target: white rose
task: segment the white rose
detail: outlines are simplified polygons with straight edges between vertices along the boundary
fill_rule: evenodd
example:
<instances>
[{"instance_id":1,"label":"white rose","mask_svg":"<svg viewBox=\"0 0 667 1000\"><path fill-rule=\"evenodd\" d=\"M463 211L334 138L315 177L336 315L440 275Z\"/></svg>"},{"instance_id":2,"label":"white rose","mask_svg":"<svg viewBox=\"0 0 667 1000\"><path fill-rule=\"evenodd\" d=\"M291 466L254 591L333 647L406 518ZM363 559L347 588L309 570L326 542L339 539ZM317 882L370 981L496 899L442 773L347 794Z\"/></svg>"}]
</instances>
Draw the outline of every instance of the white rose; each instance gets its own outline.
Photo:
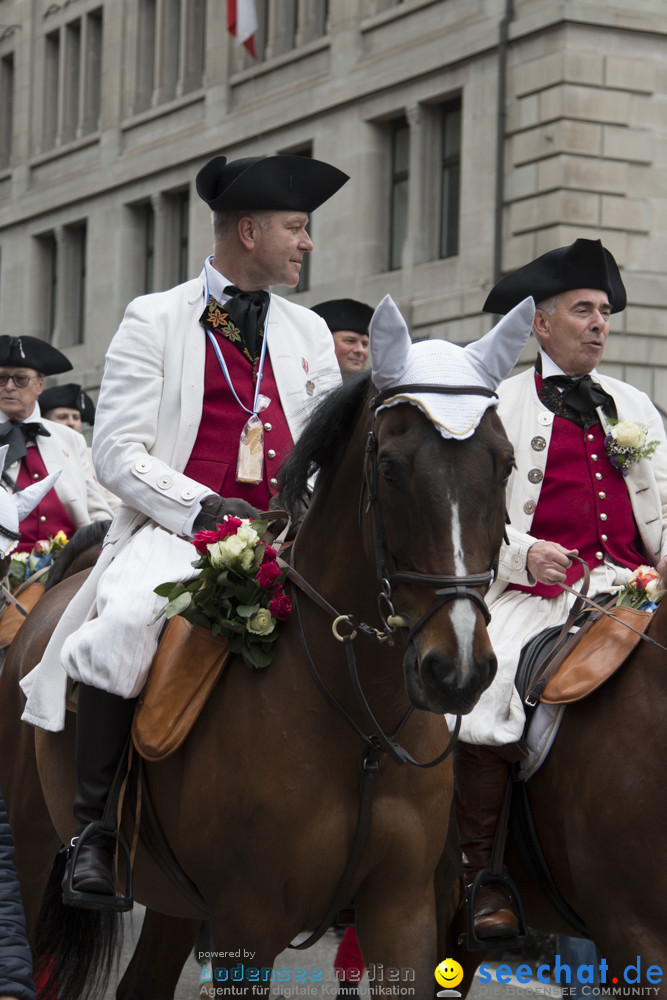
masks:
<instances>
[{"instance_id":1,"label":"white rose","mask_svg":"<svg viewBox=\"0 0 667 1000\"><path fill-rule=\"evenodd\" d=\"M250 525L245 519L241 526L238 528L236 537L240 538L249 546L253 548L255 547L259 539L258 533Z\"/></svg>"},{"instance_id":2,"label":"white rose","mask_svg":"<svg viewBox=\"0 0 667 1000\"><path fill-rule=\"evenodd\" d=\"M642 447L645 442L646 436L646 428L639 424L632 422L625 421L617 424L611 429L611 435L618 445L622 448L631 450Z\"/></svg>"},{"instance_id":3,"label":"white rose","mask_svg":"<svg viewBox=\"0 0 667 1000\"><path fill-rule=\"evenodd\" d=\"M656 578L649 581L645 588L648 599L656 604L663 597L665 592L662 586L661 579Z\"/></svg>"},{"instance_id":4,"label":"white rose","mask_svg":"<svg viewBox=\"0 0 667 1000\"><path fill-rule=\"evenodd\" d=\"M247 547L241 554L239 561L240 568L245 571L249 571L253 563L255 556L254 548Z\"/></svg>"},{"instance_id":5,"label":"white rose","mask_svg":"<svg viewBox=\"0 0 667 1000\"><path fill-rule=\"evenodd\" d=\"M246 543L235 534L215 543L209 544L207 547L210 555L211 563L214 568L222 568L230 565L237 560L246 547Z\"/></svg>"},{"instance_id":6,"label":"white rose","mask_svg":"<svg viewBox=\"0 0 667 1000\"><path fill-rule=\"evenodd\" d=\"M246 630L254 634L261 635L267 635L272 632L276 624L275 620L267 609L260 609L257 613L250 618L246 624Z\"/></svg>"}]
</instances>

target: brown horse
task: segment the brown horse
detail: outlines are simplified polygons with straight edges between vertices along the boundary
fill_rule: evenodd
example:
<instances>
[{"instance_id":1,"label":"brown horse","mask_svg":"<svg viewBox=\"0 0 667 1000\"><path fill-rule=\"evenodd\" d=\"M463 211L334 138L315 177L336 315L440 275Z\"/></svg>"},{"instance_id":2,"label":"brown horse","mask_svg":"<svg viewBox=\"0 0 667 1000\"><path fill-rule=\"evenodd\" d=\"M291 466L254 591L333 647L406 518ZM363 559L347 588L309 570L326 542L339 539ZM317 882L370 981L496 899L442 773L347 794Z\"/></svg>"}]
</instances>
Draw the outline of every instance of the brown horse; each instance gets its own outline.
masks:
<instances>
[{"instance_id":1,"label":"brown horse","mask_svg":"<svg viewBox=\"0 0 667 1000\"><path fill-rule=\"evenodd\" d=\"M660 645L640 641L623 665L604 685L582 700L568 706L553 747L546 761L527 783L526 790L542 850L558 890L608 963L607 986L614 976L625 987L624 970L641 960L641 984L647 986L646 973L651 965L667 972L667 873L666 858L667 798L663 779L667 762L667 733L662 715L663 694L667 708L667 600L659 606L647 634ZM464 952L465 915L453 905L459 895L456 853L450 849L443 857L439 872L439 954L455 957L466 967L465 989L483 956ZM516 881L525 910L526 924L537 931L577 936L577 931L555 910L529 872L513 839L509 840L505 865Z\"/></svg>"},{"instance_id":2,"label":"brown horse","mask_svg":"<svg viewBox=\"0 0 667 1000\"><path fill-rule=\"evenodd\" d=\"M205 902L214 951L227 953L215 961L217 977L231 976L241 957L261 978L237 984L245 995L266 995L271 985L260 976L298 933L319 926L334 899L353 844L358 811L360 767L376 769L376 788L368 838L348 885L356 903L359 938L368 963L403 970L415 981L418 997L432 996L437 958L433 872L444 845L452 790L449 761L427 769L402 763L406 756L427 764L440 755L450 739L441 713L467 711L491 679L496 665L485 628L483 592L504 532L504 485L512 465L512 451L495 411L487 410L474 435L464 441L444 439L420 410L406 402L371 417L368 378L347 383L324 403L296 446L285 473L288 500L301 501L310 474L319 469L318 485L294 548L293 566L330 605L353 618L342 634L359 633L356 641L337 642L328 610L293 589L300 610L286 623L271 667L253 672L236 660L219 683L186 744L170 758L146 767L146 787L170 848ZM38 662L53 625L78 585L75 577L43 596L10 650L0 692L3 720L0 784L10 786L8 804L18 843L28 821L20 805L21 786L36 787L34 774L12 775L3 746L12 741L29 762L27 726L18 734L16 676ZM63 841L72 833L72 723L61 733L37 733L37 757L50 813ZM170 884L140 840L134 870L135 897L154 910L179 919L175 932L195 929L203 914ZM82 956L76 955L73 935L59 925L64 965L77 965L85 978L98 962L93 945L110 943L103 934L84 936ZM384 614L394 606L404 622L406 643L379 643L367 623L378 622L378 595ZM28 845L16 855L21 869L45 875L44 848L27 857ZM155 955L151 970L126 996L156 999ZM92 985L68 991L60 981L61 998L94 995ZM393 590L378 580L378 565L396 578ZM363 707L355 692L356 671L369 707ZM92 928L93 912L68 914ZM364 478L364 469L373 450L375 474ZM42 830L47 852L55 847L53 834ZM365 512L370 499L378 514L372 519ZM351 646L356 670L345 666ZM59 945L57 927L48 951ZM315 656L317 684L308 662Z\"/></svg>"}]
</instances>

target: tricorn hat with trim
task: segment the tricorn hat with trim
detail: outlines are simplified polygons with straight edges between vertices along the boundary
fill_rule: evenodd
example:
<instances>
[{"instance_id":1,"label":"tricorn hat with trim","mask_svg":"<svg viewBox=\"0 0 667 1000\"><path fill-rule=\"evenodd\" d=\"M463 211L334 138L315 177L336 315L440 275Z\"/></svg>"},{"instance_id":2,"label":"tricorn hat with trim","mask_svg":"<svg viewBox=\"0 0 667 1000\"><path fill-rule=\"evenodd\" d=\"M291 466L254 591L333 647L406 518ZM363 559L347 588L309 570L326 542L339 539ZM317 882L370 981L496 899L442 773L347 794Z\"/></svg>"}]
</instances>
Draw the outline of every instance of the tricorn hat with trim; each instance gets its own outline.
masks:
<instances>
[{"instance_id":1,"label":"tricorn hat with trim","mask_svg":"<svg viewBox=\"0 0 667 1000\"><path fill-rule=\"evenodd\" d=\"M371 306L353 299L346 298L323 302L311 307L313 311L323 318L332 333L345 330L367 335L370 321L374 311Z\"/></svg>"},{"instance_id":2,"label":"tricorn hat with trim","mask_svg":"<svg viewBox=\"0 0 667 1000\"><path fill-rule=\"evenodd\" d=\"M41 413L45 415L50 411L59 407L64 407L77 410L80 414L82 421L91 425L94 423L95 409L93 402L89 395L84 391L80 385L72 383L68 383L61 385L53 386L43 391L38 399Z\"/></svg>"},{"instance_id":3,"label":"tricorn hat with trim","mask_svg":"<svg viewBox=\"0 0 667 1000\"><path fill-rule=\"evenodd\" d=\"M563 292L581 288L601 290L607 293L612 313L620 312L627 306L626 292L615 259L600 241L579 238L569 246L558 248L546 253L501 279L490 292L483 307L485 312L504 314L529 295L537 304Z\"/></svg>"},{"instance_id":4,"label":"tricorn hat with trim","mask_svg":"<svg viewBox=\"0 0 667 1000\"><path fill-rule=\"evenodd\" d=\"M350 177L330 164L303 156L280 154L272 156L244 158L229 162L225 156L213 157L196 175L196 191L213 211L241 210L284 210L310 213L334 194Z\"/></svg>"},{"instance_id":5,"label":"tricorn hat with trim","mask_svg":"<svg viewBox=\"0 0 667 1000\"><path fill-rule=\"evenodd\" d=\"M46 342L31 336L17 336L2 335L0 339L0 366L20 367L33 369L45 375L53 375L72 370L73 366L67 357L54 347Z\"/></svg>"}]
</instances>

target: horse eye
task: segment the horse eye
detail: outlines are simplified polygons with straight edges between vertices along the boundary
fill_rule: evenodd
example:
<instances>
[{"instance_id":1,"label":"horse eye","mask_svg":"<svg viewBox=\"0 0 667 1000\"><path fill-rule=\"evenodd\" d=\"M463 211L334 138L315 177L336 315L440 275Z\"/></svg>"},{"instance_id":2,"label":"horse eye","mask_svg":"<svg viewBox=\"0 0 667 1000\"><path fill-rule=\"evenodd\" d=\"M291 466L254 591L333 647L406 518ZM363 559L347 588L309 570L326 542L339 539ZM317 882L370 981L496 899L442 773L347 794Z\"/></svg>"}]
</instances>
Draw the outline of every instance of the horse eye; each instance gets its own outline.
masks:
<instances>
[{"instance_id":1,"label":"horse eye","mask_svg":"<svg viewBox=\"0 0 667 1000\"><path fill-rule=\"evenodd\" d=\"M384 479L389 482L395 481L395 467L393 462L388 459L382 459L378 464L379 471Z\"/></svg>"},{"instance_id":2,"label":"horse eye","mask_svg":"<svg viewBox=\"0 0 667 1000\"><path fill-rule=\"evenodd\" d=\"M516 467L516 463L513 458L507 462L505 466L504 473L502 481L503 485L507 485L512 472Z\"/></svg>"}]
</instances>

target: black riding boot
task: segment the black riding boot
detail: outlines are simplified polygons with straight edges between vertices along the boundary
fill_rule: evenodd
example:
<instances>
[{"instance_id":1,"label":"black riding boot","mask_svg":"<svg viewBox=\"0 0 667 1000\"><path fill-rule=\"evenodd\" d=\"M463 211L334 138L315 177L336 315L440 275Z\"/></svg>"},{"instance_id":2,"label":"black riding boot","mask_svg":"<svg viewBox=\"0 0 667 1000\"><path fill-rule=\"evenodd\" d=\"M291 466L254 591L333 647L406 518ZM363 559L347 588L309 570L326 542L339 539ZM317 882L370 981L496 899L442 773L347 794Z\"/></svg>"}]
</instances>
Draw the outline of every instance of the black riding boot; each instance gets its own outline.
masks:
<instances>
[{"instance_id":1,"label":"black riding boot","mask_svg":"<svg viewBox=\"0 0 667 1000\"><path fill-rule=\"evenodd\" d=\"M471 885L478 873L491 865L494 842L500 814L510 775L509 764L495 752L493 748L460 742L456 745L454 759L455 789L455 806L460 846L464 856L463 874L466 885ZM482 886L477 894L474 915L474 930L480 939L512 937L519 933L519 921L515 906L501 886L490 884Z\"/></svg>"},{"instance_id":2,"label":"black riding boot","mask_svg":"<svg viewBox=\"0 0 667 1000\"><path fill-rule=\"evenodd\" d=\"M87 685L79 684L76 729L76 790L73 812L78 823L75 838L92 822L101 822L118 766L128 741L135 702ZM94 836L84 839L79 850L71 886L76 892L91 893L91 906L105 907L104 901L94 901L92 896L110 897L109 904L116 894L113 867L114 839L110 836ZM63 879L64 903L73 902L68 896L70 869L74 859L69 857Z\"/></svg>"}]
</instances>

